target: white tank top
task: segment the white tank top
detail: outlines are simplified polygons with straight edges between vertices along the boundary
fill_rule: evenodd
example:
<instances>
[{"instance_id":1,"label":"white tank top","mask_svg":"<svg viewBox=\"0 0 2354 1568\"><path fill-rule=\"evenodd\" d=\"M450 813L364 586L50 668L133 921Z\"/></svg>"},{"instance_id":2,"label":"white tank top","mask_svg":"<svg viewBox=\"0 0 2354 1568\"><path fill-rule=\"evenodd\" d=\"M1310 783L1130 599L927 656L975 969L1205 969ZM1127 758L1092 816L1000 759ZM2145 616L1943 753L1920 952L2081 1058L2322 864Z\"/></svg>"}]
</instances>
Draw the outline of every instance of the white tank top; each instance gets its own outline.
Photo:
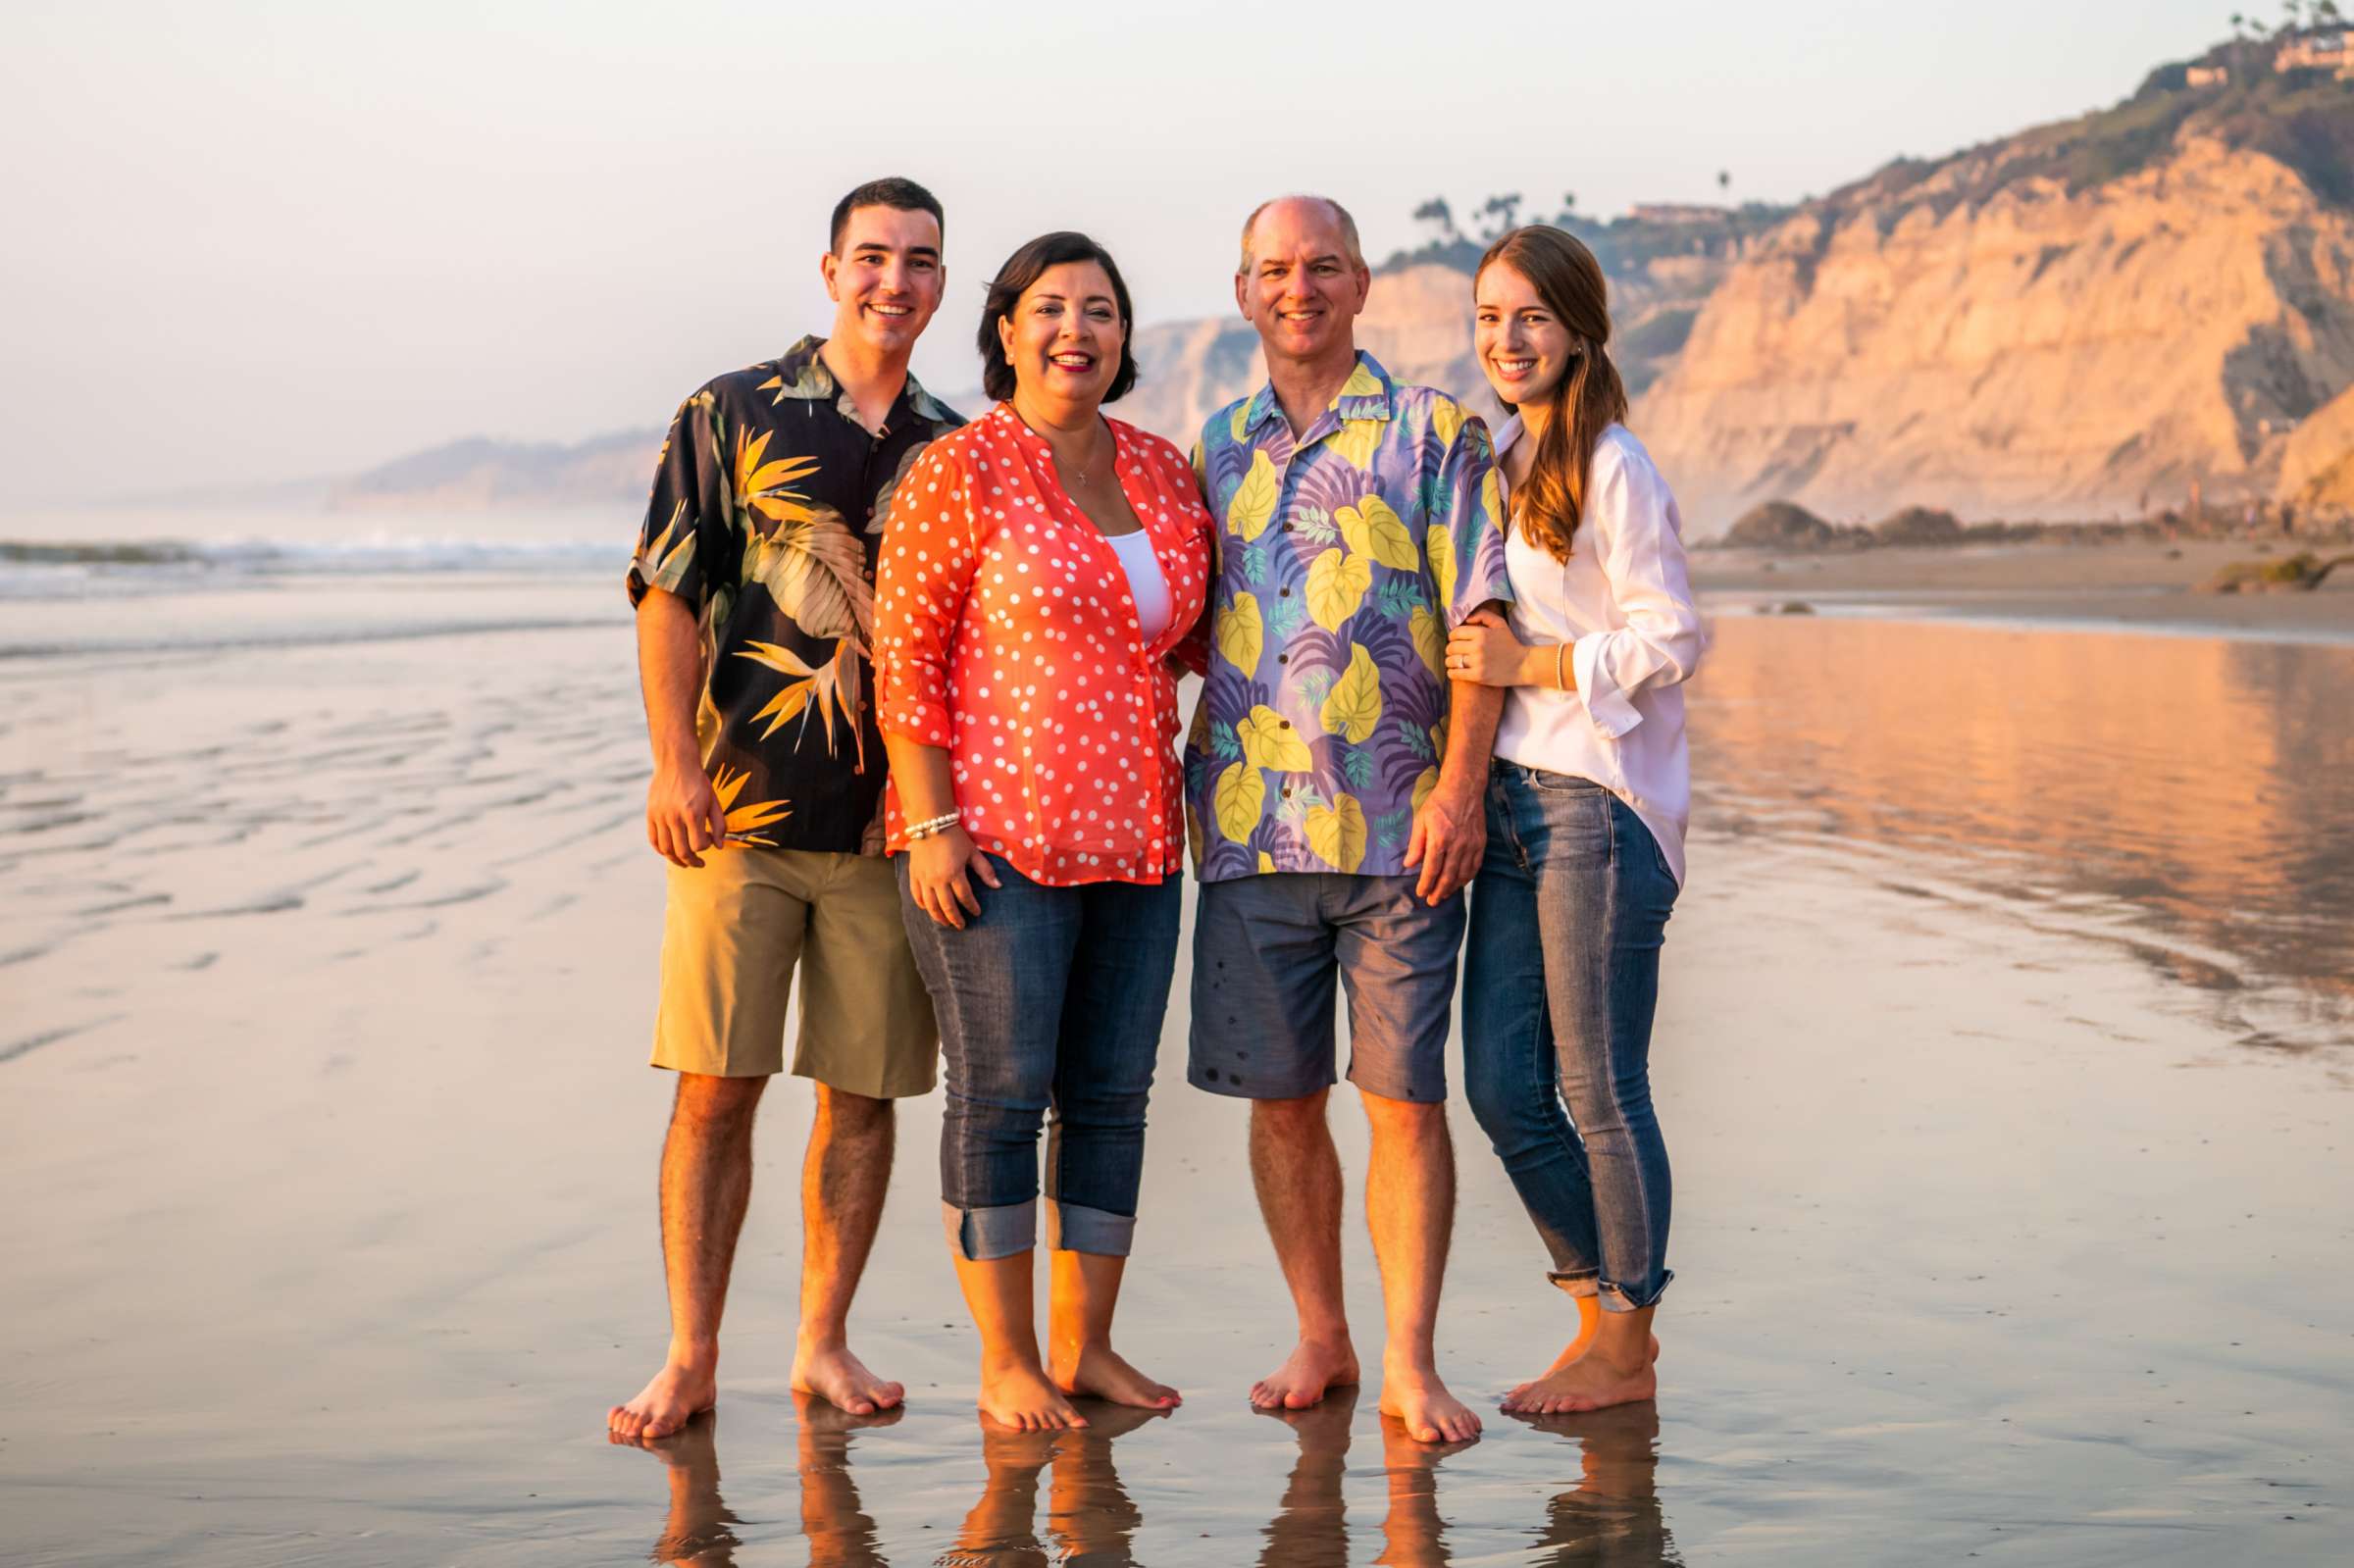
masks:
<instances>
[{"instance_id":1,"label":"white tank top","mask_svg":"<svg viewBox=\"0 0 2354 1568\"><path fill-rule=\"evenodd\" d=\"M1130 533L1106 536L1127 575L1136 605L1143 638L1149 644L1168 626L1172 612L1171 599L1147 531L1141 528Z\"/></svg>"}]
</instances>

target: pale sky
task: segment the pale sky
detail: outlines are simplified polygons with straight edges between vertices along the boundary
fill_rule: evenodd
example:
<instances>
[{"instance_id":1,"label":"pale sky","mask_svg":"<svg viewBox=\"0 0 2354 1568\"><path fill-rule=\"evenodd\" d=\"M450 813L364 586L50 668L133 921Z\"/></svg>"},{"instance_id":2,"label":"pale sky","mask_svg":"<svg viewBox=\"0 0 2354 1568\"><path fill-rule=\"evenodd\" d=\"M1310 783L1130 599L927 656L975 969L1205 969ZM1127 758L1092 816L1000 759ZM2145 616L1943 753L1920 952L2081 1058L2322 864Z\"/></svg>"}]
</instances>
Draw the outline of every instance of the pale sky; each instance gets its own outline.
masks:
<instances>
[{"instance_id":1,"label":"pale sky","mask_svg":"<svg viewBox=\"0 0 2354 1568\"><path fill-rule=\"evenodd\" d=\"M1501 190L1608 217L1643 200L1714 200L1721 167L1737 199L1790 200L1835 187L1900 154L1932 155L2120 99L2159 61L2192 54L2227 31L2224 0L1984 0L1929 6L1844 0L1688 0L1680 6L1310 4L625 4L89 3L13 0L0 72L0 508L352 471L461 434L562 440L659 424L705 378L772 355L829 319L816 269L832 202L863 177L904 173L946 203L949 293L915 366L943 393L978 383L972 341L985 278L1015 245L1048 228L1087 228L1119 256L1145 323L1228 311L1239 220L1261 196L1305 188L1350 204L1374 260L1419 237L1408 214L1436 192L1463 211Z\"/></svg>"}]
</instances>

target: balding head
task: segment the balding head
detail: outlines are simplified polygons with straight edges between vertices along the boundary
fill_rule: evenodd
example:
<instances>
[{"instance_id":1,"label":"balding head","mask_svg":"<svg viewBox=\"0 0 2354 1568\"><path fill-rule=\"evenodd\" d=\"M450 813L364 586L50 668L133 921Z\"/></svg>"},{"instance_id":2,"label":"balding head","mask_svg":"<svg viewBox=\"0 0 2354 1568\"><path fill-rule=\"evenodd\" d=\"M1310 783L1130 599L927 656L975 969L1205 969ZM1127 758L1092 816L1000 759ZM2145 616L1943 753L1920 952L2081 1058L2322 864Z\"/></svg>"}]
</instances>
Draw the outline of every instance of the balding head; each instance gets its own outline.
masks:
<instances>
[{"instance_id":1,"label":"balding head","mask_svg":"<svg viewBox=\"0 0 2354 1568\"><path fill-rule=\"evenodd\" d=\"M1366 270L1356 226L1352 215L1338 201L1318 195L1297 194L1268 199L1254 209L1242 228L1238 276L1247 276L1253 268L1254 235L1262 216L1280 208L1286 218L1329 225L1340 250L1355 270Z\"/></svg>"}]
</instances>

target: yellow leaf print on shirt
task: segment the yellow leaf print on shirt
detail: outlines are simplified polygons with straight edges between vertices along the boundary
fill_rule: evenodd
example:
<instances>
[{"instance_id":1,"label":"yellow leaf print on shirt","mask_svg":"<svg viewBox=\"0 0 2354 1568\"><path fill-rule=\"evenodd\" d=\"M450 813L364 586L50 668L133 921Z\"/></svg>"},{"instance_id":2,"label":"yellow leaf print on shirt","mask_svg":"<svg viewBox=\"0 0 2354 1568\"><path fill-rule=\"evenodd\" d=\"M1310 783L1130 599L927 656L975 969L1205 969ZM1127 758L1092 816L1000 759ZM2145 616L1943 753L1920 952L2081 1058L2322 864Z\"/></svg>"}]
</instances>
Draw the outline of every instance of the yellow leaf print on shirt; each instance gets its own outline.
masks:
<instances>
[{"instance_id":1,"label":"yellow leaf print on shirt","mask_svg":"<svg viewBox=\"0 0 2354 1568\"><path fill-rule=\"evenodd\" d=\"M1345 506L1334 513L1334 520L1351 550L1401 572L1417 572L1420 562L1410 534L1401 517L1377 494L1365 494L1355 507Z\"/></svg>"},{"instance_id":2,"label":"yellow leaf print on shirt","mask_svg":"<svg viewBox=\"0 0 2354 1568\"><path fill-rule=\"evenodd\" d=\"M735 492L738 500L775 522L805 522L812 514L805 493L786 487L793 481L814 473L819 465L814 457L791 457L763 464L762 457L774 431L762 431L757 438L747 441L745 431L738 430L734 468Z\"/></svg>"},{"instance_id":3,"label":"yellow leaf print on shirt","mask_svg":"<svg viewBox=\"0 0 2354 1568\"><path fill-rule=\"evenodd\" d=\"M1508 520L1502 499L1498 470L1492 466L1483 478L1480 493L1480 501L1483 515L1501 529L1505 527Z\"/></svg>"},{"instance_id":4,"label":"yellow leaf print on shirt","mask_svg":"<svg viewBox=\"0 0 2354 1568\"><path fill-rule=\"evenodd\" d=\"M758 802L740 808L734 808L734 801L741 795L749 777L748 771L738 771L732 774L723 764L712 778L714 791L723 810L730 842L773 848L773 840L757 836L757 831L790 815L790 803L780 800Z\"/></svg>"},{"instance_id":5,"label":"yellow leaf print on shirt","mask_svg":"<svg viewBox=\"0 0 2354 1568\"><path fill-rule=\"evenodd\" d=\"M1267 768L1288 772L1309 772L1313 765L1309 747L1283 716L1270 707L1260 703L1236 725L1237 738L1243 748L1245 760L1254 768Z\"/></svg>"},{"instance_id":6,"label":"yellow leaf print on shirt","mask_svg":"<svg viewBox=\"0 0 2354 1568\"><path fill-rule=\"evenodd\" d=\"M1440 618L1429 608L1417 605L1409 613L1409 631L1414 647L1434 677L1444 677L1444 652L1447 634Z\"/></svg>"},{"instance_id":7,"label":"yellow leaf print on shirt","mask_svg":"<svg viewBox=\"0 0 2354 1568\"><path fill-rule=\"evenodd\" d=\"M1265 798L1265 781L1258 768L1247 760L1232 764L1220 774L1213 788L1213 808L1220 831L1229 840L1246 841L1258 825Z\"/></svg>"},{"instance_id":8,"label":"yellow leaf print on shirt","mask_svg":"<svg viewBox=\"0 0 2354 1568\"><path fill-rule=\"evenodd\" d=\"M1354 369L1352 375L1336 396L1336 404L1339 398L1377 397L1383 394L1382 382L1360 360Z\"/></svg>"},{"instance_id":9,"label":"yellow leaf print on shirt","mask_svg":"<svg viewBox=\"0 0 2354 1568\"><path fill-rule=\"evenodd\" d=\"M1371 582L1371 566L1367 560L1335 546L1322 552L1311 566L1307 576L1305 598L1311 620L1328 632L1336 632L1356 611Z\"/></svg>"},{"instance_id":10,"label":"yellow leaf print on shirt","mask_svg":"<svg viewBox=\"0 0 2354 1568\"><path fill-rule=\"evenodd\" d=\"M1228 503L1226 514L1226 531L1239 535L1247 542L1254 541L1267 527L1276 507L1278 484L1272 462L1263 450L1254 453L1251 467Z\"/></svg>"},{"instance_id":11,"label":"yellow leaf print on shirt","mask_svg":"<svg viewBox=\"0 0 2354 1568\"><path fill-rule=\"evenodd\" d=\"M1411 789L1410 808L1417 813L1439 783L1440 771L1434 766L1425 769L1417 778Z\"/></svg>"},{"instance_id":12,"label":"yellow leaf print on shirt","mask_svg":"<svg viewBox=\"0 0 2354 1568\"><path fill-rule=\"evenodd\" d=\"M1384 421L1370 419L1344 420L1340 431L1327 438L1327 446L1358 470L1369 470L1382 437Z\"/></svg>"},{"instance_id":13,"label":"yellow leaf print on shirt","mask_svg":"<svg viewBox=\"0 0 2354 1568\"><path fill-rule=\"evenodd\" d=\"M1264 850L1260 850L1257 855L1257 871L1262 874L1269 874L1275 872L1277 868L1270 853Z\"/></svg>"},{"instance_id":14,"label":"yellow leaf print on shirt","mask_svg":"<svg viewBox=\"0 0 2354 1568\"><path fill-rule=\"evenodd\" d=\"M1309 849L1327 863L1346 873L1354 874L1364 858L1367 841L1367 827L1361 806L1354 797L1343 792L1332 807L1317 805L1308 808L1304 822Z\"/></svg>"},{"instance_id":15,"label":"yellow leaf print on shirt","mask_svg":"<svg viewBox=\"0 0 2354 1568\"><path fill-rule=\"evenodd\" d=\"M1230 434L1232 439L1239 443L1245 438L1250 411L1254 400L1246 399L1236 405L1230 419Z\"/></svg>"},{"instance_id":16,"label":"yellow leaf print on shirt","mask_svg":"<svg viewBox=\"0 0 2354 1568\"><path fill-rule=\"evenodd\" d=\"M1378 726L1384 707L1378 669L1362 643L1353 643L1349 665L1323 703L1320 718L1327 732L1340 733L1353 743L1363 743Z\"/></svg>"},{"instance_id":17,"label":"yellow leaf print on shirt","mask_svg":"<svg viewBox=\"0 0 2354 1568\"><path fill-rule=\"evenodd\" d=\"M1463 412L1460 405L1442 396L1434 402L1432 413L1433 431L1444 445L1452 446L1463 421Z\"/></svg>"},{"instance_id":18,"label":"yellow leaf print on shirt","mask_svg":"<svg viewBox=\"0 0 2354 1568\"><path fill-rule=\"evenodd\" d=\"M1216 612L1213 621L1213 635L1220 653L1235 668L1247 675L1255 671L1263 646L1263 622L1254 594L1238 590L1229 606Z\"/></svg>"},{"instance_id":19,"label":"yellow leaf print on shirt","mask_svg":"<svg viewBox=\"0 0 2354 1568\"><path fill-rule=\"evenodd\" d=\"M1448 528L1434 521L1424 533L1424 549L1432 579L1442 605L1452 605L1457 578L1457 564L1452 533Z\"/></svg>"}]
</instances>

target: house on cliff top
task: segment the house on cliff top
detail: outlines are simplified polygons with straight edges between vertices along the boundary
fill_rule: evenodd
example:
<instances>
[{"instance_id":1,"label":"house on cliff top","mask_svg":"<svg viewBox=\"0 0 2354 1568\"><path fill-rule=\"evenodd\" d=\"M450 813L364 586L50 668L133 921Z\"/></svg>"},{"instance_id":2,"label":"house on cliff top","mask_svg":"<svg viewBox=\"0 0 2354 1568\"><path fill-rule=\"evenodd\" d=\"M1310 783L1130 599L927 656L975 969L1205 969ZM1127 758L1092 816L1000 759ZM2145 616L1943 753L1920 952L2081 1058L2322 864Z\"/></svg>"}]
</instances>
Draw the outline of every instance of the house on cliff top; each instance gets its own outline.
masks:
<instances>
[{"instance_id":1,"label":"house on cliff top","mask_svg":"<svg viewBox=\"0 0 2354 1568\"><path fill-rule=\"evenodd\" d=\"M2334 27L2305 33L2283 42L2274 55L2276 74L2301 70L2330 71L2338 79L2354 79L2354 27Z\"/></svg>"}]
</instances>

